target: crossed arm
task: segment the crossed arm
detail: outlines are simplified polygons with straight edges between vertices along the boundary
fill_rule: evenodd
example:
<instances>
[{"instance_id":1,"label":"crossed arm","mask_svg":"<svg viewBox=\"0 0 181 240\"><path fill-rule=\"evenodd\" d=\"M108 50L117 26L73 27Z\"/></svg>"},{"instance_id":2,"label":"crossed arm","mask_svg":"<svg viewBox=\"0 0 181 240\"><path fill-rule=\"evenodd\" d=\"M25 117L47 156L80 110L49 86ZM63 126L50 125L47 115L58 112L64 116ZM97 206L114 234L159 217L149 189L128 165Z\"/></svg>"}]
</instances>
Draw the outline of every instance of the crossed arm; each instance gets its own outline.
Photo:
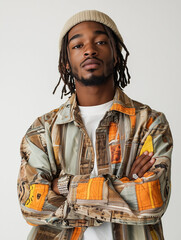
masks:
<instances>
[{"instance_id":1,"label":"crossed arm","mask_svg":"<svg viewBox=\"0 0 181 240\"><path fill-rule=\"evenodd\" d=\"M69 222L69 226L76 227L76 221L80 219L84 219L83 226L89 225L89 221L93 225L92 219L98 219L102 221L107 221L131 224L154 224L163 214L169 201L170 183L170 160L172 145L172 140L169 129L168 124L163 117L157 121L159 124L154 123L150 128L146 135L152 134L153 138L154 156L152 152L145 152L134 161L129 175L121 179L117 179L112 176L100 176L91 180L89 175L85 176L83 175L71 176L68 195L65 197L57 190L57 178L54 179L52 172L56 173L55 164L50 150L48 155L39 144L37 139L33 144L35 137L41 135L41 139L45 138L45 127L41 124L38 130L31 130L32 138L27 134L23 141L21 148L22 160L19 178L18 179L18 189L21 209L26 220L32 224L56 226L57 224L64 226L65 220ZM133 174L138 174L138 179L133 179Z\"/></svg>"},{"instance_id":2,"label":"crossed arm","mask_svg":"<svg viewBox=\"0 0 181 240\"><path fill-rule=\"evenodd\" d=\"M136 180L133 178L133 174L136 174L139 178L143 177L146 172L150 169L155 162L156 159L151 157L153 156L153 152L150 152L146 151L134 161L129 175L128 178L131 180ZM56 194L61 195L61 193L58 188L58 178L55 178L52 182L52 189Z\"/></svg>"}]
</instances>

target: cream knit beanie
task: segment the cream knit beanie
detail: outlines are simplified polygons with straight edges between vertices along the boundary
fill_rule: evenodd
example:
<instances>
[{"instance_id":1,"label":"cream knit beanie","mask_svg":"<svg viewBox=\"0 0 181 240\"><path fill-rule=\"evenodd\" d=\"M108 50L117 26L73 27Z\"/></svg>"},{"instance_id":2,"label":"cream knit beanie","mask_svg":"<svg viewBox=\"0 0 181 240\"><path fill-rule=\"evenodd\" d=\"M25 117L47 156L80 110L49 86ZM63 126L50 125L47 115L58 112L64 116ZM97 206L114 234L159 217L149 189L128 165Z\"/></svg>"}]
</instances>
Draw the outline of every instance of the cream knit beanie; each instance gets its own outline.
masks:
<instances>
[{"instance_id":1,"label":"cream knit beanie","mask_svg":"<svg viewBox=\"0 0 181 240\"><path fill-rule=\"evenodd\" d=\"M105 25L111 29L116 34L119 39L123 42L122 36L121 35L118 30L116 25L112 19L109 16L102 12L95 10L84 10L86 11L82 11L74 15L65 23L64 27L61 32L59 40L59 50L61 50L62 40L63 38L70 29L79 23L86 21L94 21ZM122 48L120 44L120 46L120 51Z\"/></svg>"}]
</instances>

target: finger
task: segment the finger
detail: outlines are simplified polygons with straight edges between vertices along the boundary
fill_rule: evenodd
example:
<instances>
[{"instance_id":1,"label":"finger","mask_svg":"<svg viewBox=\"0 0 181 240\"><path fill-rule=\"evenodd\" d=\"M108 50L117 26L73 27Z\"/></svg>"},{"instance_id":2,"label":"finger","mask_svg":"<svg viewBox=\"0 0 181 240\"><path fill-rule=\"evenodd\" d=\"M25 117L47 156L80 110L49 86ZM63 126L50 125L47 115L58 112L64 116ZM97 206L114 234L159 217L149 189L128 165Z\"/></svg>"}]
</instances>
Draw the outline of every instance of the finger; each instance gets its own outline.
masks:
<instances>
[{"instance_id":1,"label":"finger","mask_svg":"<svg viewBox=\"0 0 181 240\"><path fill-rule=\"evenodd\" d=\"M140 157L136 159L131 169L131 172L135 172L135 173L139 171L139 170L144 164L150 160L152 159L150 158L154 155L153 154L151 151L150 153L147 151L143 153Z\"/></svg>"},{"instance_id":2,"label":"finger","mask_svg":"<svg viewBox=\"0 0 181 240\"><path fill-rule=\"evenodd\" d=\"M138 174L137 172L138 177L143 177L144 174L152 167L155 162L155 160L157 159L153 158L145 164L139 171Z\"/></svg>"},{"instance_id":3,"label":"finger","mask_svg":"<svg viewBox=\"0 0 181 240\"><path fill-rule=\"evenodd\" d=\"M153 153L149 153L148 155L145 155L145 157L141 159L142 160L138 162L134 169L135 172L138 172L139 170L140 169L149 161L151 160Z\"/></svg>"},{"instance_id":4,"label":"finger","mask_svg":"<svg viewBox=\"0 0 181 240\"><path fill-rule=\"evenodd\" d=\"M147 155L149 156L145 156L145 158L135 167L133 171L134 173L138 173L151 159L151 156Z\"/></svg>"},{"instance_id":5,"label":"finger","mask_svg":"<svg viewBox=\"0 0 181 240\"><path fill-rule=\"evenodd\" d=\"M134 169L137 165L138 163L139 165L140 160L141 162L143 158L147 155L148 155L148 151L145 151L141 156L137 157L135 161L133 163L131 170L135 170Z\"/></svg>"}]
</instances>

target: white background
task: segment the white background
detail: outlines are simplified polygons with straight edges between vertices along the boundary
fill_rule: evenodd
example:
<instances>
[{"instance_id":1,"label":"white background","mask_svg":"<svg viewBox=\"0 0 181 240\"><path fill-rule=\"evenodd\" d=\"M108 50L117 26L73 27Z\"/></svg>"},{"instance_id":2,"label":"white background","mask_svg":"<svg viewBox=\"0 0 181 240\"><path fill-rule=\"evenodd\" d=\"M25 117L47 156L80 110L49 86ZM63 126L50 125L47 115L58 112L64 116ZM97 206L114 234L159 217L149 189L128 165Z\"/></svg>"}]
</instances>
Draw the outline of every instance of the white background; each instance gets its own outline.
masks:
<instances>
[{"instance_id":1,"label":"white background","mask_svg":"<svg viewBox=\"0 0 181 240\"><path fill-rule=\"evenodd\" d=\"M124 91L132 98L149 105L153 108L165 113L170 124L174 139L174 148L172 166L172 193L169 206L163 218L164 235L166 240L175 240L180 239L180 207L181 193L179 181L181 174L181 161L179 153L179 142L181 135L180 126L180 106L181 102L180 91L181 86L180 82L181 72L180 62L181 50L181 0L175 0L93 0L89 1L77 0L0 0L0 100L1 116L0 145L1 149L0 194L0 220L1 226L0 239L5 240L15 239L25 240L31 227L25 222L20 212L16 190L17 177L20 163L19 146L22 138L28 128L37 117L59 106L63 102L60 98L60 87L53 97L52 92L59 78L58 67L58 44L59 34L66 20L78 11L88 9L95 9L103 11L112 17L116 23L123 37L130 54L128 64L132 78L131 83Z\"/></svg>"}]
</instances>

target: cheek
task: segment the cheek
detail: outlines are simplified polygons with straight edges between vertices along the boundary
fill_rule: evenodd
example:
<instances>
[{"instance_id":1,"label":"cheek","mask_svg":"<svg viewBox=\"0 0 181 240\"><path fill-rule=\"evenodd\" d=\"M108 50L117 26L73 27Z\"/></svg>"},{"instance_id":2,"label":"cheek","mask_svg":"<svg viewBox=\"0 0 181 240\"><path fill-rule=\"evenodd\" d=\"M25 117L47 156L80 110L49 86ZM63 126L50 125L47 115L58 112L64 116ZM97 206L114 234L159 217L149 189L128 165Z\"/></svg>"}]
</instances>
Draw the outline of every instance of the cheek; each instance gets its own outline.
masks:
<instances>
[{"instance_id":1,"label":"cheek","mask_svg":"<svg viewBox=\"0 0 181 240\"><path fill-rule=\"evenodd\" d=\"M72 73L75 74L79 73L78 72L78 68L74 65L70 64Z\"/></svg>"},{"instance_id":2,"label":"cheek","mask_svg":"<svg viewBox=\"0 0 181 240\"><path fill-rule=\"evenodd\" d=\"M72 71L74 71L78 72L80 67L80 63L79 65L80 60L79 59L80 55L78 54L73 54L70 52L69 51L68 57L70 66Z\"/></svg>"},{"instance_id":3,"label":"cheek","mask_svg":"<svg viewBox=\"0 0 181 240\"><path fill-rule=\"evenodd\" d=\"M105 59L107 60L105 62L106 68L108 71L113 69L114 67L114 57L112 52L109 52L106 57Z\"/></svg>"},{"instance_id":4,"label":"cheek","mask_svg":"<svg viewBox=\"0 0 181 240\"><path fill-rule=\"evenodd\" d=\"M79 68L77 63L75 62L77 61L72 61L70 58L69 62L71 70L73 74L74 75L78 75L79 77L80 73L80 68Z\"/></svg>"},{"instance_id":5,"label":"cheek","mask_svg":"<svg viewBox=\"0 0 181 240\"><path fill-rule=\"evenodd\" d=\"M105 62L110 62L108 63L113 62L114 62L114 55L113 50L109 48L110 49L106 49L108 50L103 53L102 52L103 55L104 60L105 58Z\"/></svg>"}]
</instances>

